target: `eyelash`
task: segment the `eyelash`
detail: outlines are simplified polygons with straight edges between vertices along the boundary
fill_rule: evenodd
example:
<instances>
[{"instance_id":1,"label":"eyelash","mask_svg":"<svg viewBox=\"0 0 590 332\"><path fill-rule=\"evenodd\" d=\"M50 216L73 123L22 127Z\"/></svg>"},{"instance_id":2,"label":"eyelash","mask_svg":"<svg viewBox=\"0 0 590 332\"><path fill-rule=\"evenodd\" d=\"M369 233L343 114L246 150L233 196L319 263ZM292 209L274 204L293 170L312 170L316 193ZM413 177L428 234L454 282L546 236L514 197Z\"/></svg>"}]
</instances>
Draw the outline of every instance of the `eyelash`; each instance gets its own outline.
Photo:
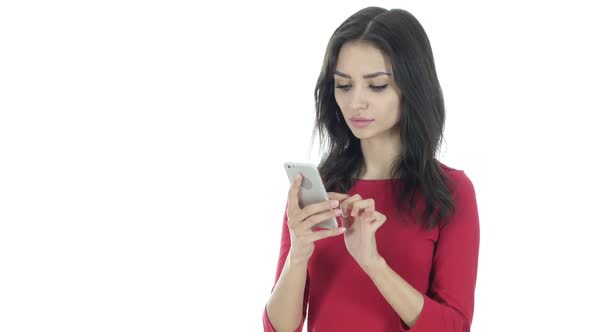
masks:
<instances>
[{"instance_id":1,"label":"eyelash","mask_svg":"<svg viewBox=\"0 0 590 332\"><path fill-rule=\"evenodd\" d=\"M378 91L382 90L386 88L388 84L384 84L386 85L376 86L369 86L373 89ZM337 88L345 90L345 91L349 89L350 87L350 85L338 85L334 88Z\"/></svg>"}]
</instances>

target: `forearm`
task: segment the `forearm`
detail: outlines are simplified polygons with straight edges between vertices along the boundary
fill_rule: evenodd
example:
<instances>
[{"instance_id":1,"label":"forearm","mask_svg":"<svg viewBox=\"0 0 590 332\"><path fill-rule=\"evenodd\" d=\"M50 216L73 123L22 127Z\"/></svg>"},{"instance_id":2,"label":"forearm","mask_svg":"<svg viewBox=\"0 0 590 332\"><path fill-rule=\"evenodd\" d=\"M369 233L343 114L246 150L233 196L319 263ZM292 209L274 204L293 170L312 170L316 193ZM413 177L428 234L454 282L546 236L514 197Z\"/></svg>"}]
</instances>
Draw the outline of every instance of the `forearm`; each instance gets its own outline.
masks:
<instances>
[{"instance_id":1,"label":"forearm","mask_svg":"<svg viewBox=\"0 0 590 332\"><path fill-rule=\"evenodd\" d=\"M277 332L284 331L293 331L300 325L302 318L302 312L306 279L307 275L307 261L298 261L291 258L290 252L286 259L281 274L273 290L270 298L266 306L268 318Z\"/></svg>"},{"instance_id":2,"label":"forearm","mask_svg":"<svg viewBox=\"0 0 590 332\"><path fill-rule=\"evenodd\" d=\"M412 327L415 323L421 312L424 304L424 300L423 295L408 283L392 269L388 265L381 256L375 262L368 266L365 270L382 295L408 327Z\"/></svg>"}]
</instances>

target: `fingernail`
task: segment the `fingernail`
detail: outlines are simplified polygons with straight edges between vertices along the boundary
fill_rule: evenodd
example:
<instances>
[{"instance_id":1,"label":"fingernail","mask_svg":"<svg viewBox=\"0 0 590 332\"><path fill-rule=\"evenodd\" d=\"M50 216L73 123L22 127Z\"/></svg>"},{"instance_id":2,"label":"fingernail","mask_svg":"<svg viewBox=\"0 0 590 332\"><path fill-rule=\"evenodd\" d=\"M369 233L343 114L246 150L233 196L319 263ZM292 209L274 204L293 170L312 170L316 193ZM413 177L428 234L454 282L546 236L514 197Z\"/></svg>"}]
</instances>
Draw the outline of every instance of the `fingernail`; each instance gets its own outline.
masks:
<instances>
[{"instance_id":1,"label":"fingernail","mask_svg":"<svg viewBox=\"0 0 590 332\"><path fill-rule=\"evenodd\" d=\"M339 202L338 200L335 200L331 201L331 206L334 207L334 208L339 206Z\"/></svg>"},{"instance_id":2,"label":"fingernail","mask_svg":"<svg viewBox=\"0 0 590 332\"><path fill-rule=\"evenodd\" d=\"M335 213L337 216L341 215L342 211L340 209L336 209L335 212Z\"/></svg>"}]
</instances>

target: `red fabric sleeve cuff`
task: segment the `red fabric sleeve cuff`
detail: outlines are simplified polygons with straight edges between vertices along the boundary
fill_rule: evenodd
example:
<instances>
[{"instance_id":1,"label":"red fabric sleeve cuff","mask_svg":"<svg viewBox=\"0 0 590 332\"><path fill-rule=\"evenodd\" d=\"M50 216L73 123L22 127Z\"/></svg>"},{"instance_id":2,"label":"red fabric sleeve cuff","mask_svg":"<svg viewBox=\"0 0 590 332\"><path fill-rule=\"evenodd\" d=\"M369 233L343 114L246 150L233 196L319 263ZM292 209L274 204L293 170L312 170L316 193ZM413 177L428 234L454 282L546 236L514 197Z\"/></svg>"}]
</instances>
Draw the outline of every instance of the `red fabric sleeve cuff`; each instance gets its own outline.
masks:
<instances>
[{"instance_id":1,"label":"red fabric sleeve cuff","mask_svg":"<svg viewBox=\"0 0 590 332\"><path fill-rule=\"evenodd\" d=\"M400 318L400 327L401 331L410 332L422 332L435 331L436 329L431 322L433 315L434 305L434 301L427 296L422 294L424 301L423 307L414 325L410 329Z\"/></svg>"},{"instance_id":2,"label":"red fabric sleeve cuff","mask_svg":"<svg viewBox=\"0 0 590 332\"><path fill-rule=\"evenodd\" d=\"M263 322L264 332L276 332L270 321L268 317L266 306L265 307L263 315ZM305 315L304 315L298 327L295 331L300 332L302 331L304 322L305 320Z\"/></svg>"},{"instance_id":3,"label":"red fabric sleeve cuff","mask_svg":"<svg viewBox=\"0 0 590 332\"><path fill-rule=\"evenodd\" d=\"M267 314L266 305L264 310L263 317L263 324L264 332L276 332L274 329L274 328L270 322L270 321Z\"/></svg>"}]
</instances>

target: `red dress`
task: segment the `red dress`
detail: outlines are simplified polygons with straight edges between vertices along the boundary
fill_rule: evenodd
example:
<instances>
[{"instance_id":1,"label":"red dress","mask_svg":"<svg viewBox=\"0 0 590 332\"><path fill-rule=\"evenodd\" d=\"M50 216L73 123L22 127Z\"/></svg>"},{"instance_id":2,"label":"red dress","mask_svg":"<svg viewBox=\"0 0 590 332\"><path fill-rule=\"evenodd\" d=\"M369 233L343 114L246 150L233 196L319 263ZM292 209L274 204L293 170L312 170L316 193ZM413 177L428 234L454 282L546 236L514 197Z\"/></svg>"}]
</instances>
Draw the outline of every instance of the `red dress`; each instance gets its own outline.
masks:
<instances>
[{"instance_id":1,"label":"red dress","mask_svg":"<svg viewBox=\"0 0 590 332\"><path fill-rule=\"evenodd\" d=\"M402 223L394 205L398 191L390 191L392 184L398 189L399 179L375 180L360 180L346 193L350 195L357 193L363 198L374 198L375 209L387 216L387 222L376 231L377 250L390 267L424 296L424 306L414 326L409 330L371 280L349 254L345 246L343 236L328 238L316 242L314 252L309 262L302 321L297 331L301 331L306 317L308 330L313 332L382 331L446 332L457 331L469 331L474 311L474 293L477 272L479 245L479 219L474 186L464 171L453 169L441 163L442 168L456 184L453 195L457 212L450 218L450 224L426 230L414 223ZM279 257L276 273L275 284L281 272L290 247L290 239L285 209ZM263 320L264 331L274 331L264 309ZM425 206L422 195L416 194L418 211Z\"/></svg>"}]
</instances>

